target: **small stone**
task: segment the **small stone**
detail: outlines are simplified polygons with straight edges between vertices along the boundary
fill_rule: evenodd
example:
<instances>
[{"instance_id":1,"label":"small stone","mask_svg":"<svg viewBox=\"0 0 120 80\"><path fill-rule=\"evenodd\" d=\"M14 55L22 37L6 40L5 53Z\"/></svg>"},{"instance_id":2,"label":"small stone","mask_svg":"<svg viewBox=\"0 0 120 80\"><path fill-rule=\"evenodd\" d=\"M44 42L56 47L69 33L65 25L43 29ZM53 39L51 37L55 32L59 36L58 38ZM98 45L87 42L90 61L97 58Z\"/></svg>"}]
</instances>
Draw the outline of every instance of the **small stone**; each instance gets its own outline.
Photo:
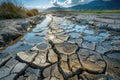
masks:
<instances>
[{"instance_id":1,"label":"small stone","mask_svg":"<svg viewBox=\"0 0 120 80\"><path fill-rule=\"evenodd\" d=\"M71 38L80 38L80 34L76 32L72 31L74 32L70 32L69 34Z\"/></svg>"},{"instance_id":2,"label":"small stone","mask_svg":"<svg viewBox=\"0 0 120 80\"><path fill-rule=\"evenodd\" d=\"M9 75L11 70L12 70L12 67L8 68L10 67L2 66L4 67L0 68L0 79L4 77Z\"/></svg>"},{"instance_id":3,"label":"small stone","mask_svg":"<svg viewBox=\"0 0 120 80\"><path fill-rule=\"evenodd\" d=\"M84 72L78 76L83 79L80 80L96 80L95 77L100 74L94 75L96 74L92 74L85 72Z\"/></svg>"},{"instance_id":4,"label":"small stone","mask_svg":"<svg viewBox=\"0 0 120 80\"><path fill-rule=\"evenodd\" d=\"M16 57L21 61L29 63L31 63L37 54L36 52L34 53L28 53L24 52L20 52L18 53L17 53Z\"/></svg>"},{"instance_id":5,"label":"small stone","mask_svg":"<svg viewBox=\"0 0 120 80\"><path fill-rule=\"evenodd\" d=\"M118 51L110 51L105 54L105 55L111 59L116 59L120 60L120 52Z\"/></svg>"},{"instance_id":6,"label":"small stone","mask_svg":"<svg viewBox=\"0 0 120 80\"><path fill-rule=\"evenodd\" d=\"M89 50L85 49L80 49L78 53L79 57L81 63L87 72L88 71L90 73L102 73L105 69L106 65L104 60L99 54L99 53Z\"/></svg>"},{"instance_id":7,"label":"small stone","mask_svg":"<svg viewBox=\"0 0 120 80\"><path fill-rule=\"evenodd\" d=\"M69 59L69 64L71 69L74 74L80 73L82 71L82 67L78 59L77 54L74 54L70 56Z\"/></svg>"},{"instance_id":8,"label":"small stone","mask_svg":"<svg viewBox=\"0 0 120 80\"><path fill-rule=\"evenodd\" d=\"M113 50L118 50L116 51L120 50L120 40L112 40L111 45L113 46L111 46Z\"/></svg>"},{"instance_id":9,"label":"small stone","mask_svg":"<svg viewBox=\"0 0 120 80\"><path fill-rule=\"evenodd\" d=\"M56 29L56 32L59 33L63 32L65 30L61 29Z\"/></svg>"},{"instance_id":10,"label":"small stone","mask_svg":"<svg viewBox=\"0 0 120 80\"><path fill-rule=\"evenodd\" d=\"M38 79L40 76L40 69L38 69L28 68L25 72L25 76L27 76L27 79L25 80L38 80Z\"/></svg>"},{"instance_id":11,"label":"small stone","mask_svg":"<svg viewBox=\"0 0 120 80\"><path fill-rule=\"evenodd\" d=\"M0 80L15 80L17 75L18 74L10 74L10 75L5 77L1 79Z\"/></svg>"},{"instance_id":12,"label":"small stone","mask_svg":"<svg viewBox=\"0 0 120 80\"><path fill-rule=\"evenodd\" d=\"M98 75L95 79L96 80L117 80L117 79L111 76L102 75Z\"/></svg>"},{"instance_id":13,"label":"small stone","mask_svg":"<svg viewBox=\"0 0 120 80\"><path fill-rule=\"evenodd\" d=\"M23 76L20 76L16 79L19 80L24 80L27 79Z\"/></svg>"},{"instance_id":14,"label":"small stone","mask_svg":"<svg viewBox=\"0 0 120 80\"><path fill-rule=\"evenodd\" d=\"M47 62L46 63L47 59L47 51L43 52L39 52L37 56L36 55L34 62L33 60L33 64L37 67L44 67L50 64Z\"/></svg>"},{"instance_id":15,"label":"small stone","mask_svg":"<svg viewBox=\"0 0 120 80\"><path fill-rule=\"evenodd\" d=\"M50 48L51 48L50 44L43 42L44 43L39 43L30 50L35 51L45 51L49 49Z\"/></svg>"},{"instance_id":16,"label":"small stone","mask_svg":"<svg viewBox=\"0 0 120 80\"><path fill-rule=\"evenodd\" d=\"M112 40L111 44L114 45L120 45L120 40Z\"/></svg>"},{"instance_id":17,"label":"small stone","mask_svg":"<svg viewBox=\"0 0 120 80\"><path fill-rule=\"evenodd\" d=\"M85 72L81 75L79 76L82 77L83 75L89 80L116 80L116 79L111 77L110 79L110 76L108 76L104 74L96 74L98 75L88 73L86 72Z\"/></svg>"},{"instance_id":18,"label":"small stone","mask_svg":"<svg viewBox=\"0 0 120 80\"><path fill-rule=\"evenodd\" d=\"M8 68L13 67L19 63L20 62L15 59L13 58L9 60L5 65L5 66L9 66L10 67Z\"/></svg>"},{"instance_id":19,"label":"small stone","mask_svg":"<svg viewBox=\"0 0 120 80\"><path fill-rule=\"evenodd\" d=\"M63 43L65 41L57 38L56 38L51 41L54 43Z\"/></svg>"},{"instance_id":20,"label":"small stone","mask_svg":"<svg viewBox=\"0 0 120 80\"><path fill-rule=\"evenodd\" d=\"M61 61L66 61L66 63L68 59L67 55L61 54L60 55L61 57Z\"/></svg>"},{"instance_id":21,"label":"small stone","mask_svg":"<svg viewBox=\"0 0 120 80\"><path fill-rule=\"evenodd\" d=\"M36 69L29 67L28 67L25 72L28 73L35 75L36 77L40 77L40 76L41 72L40 74L41 70L40 69Z\"/></svg>"},{"instance_id":22,"label":"small stone","mask_svg":"<svg viewBox=\"0 0 120 80\"><path fill-rule=\"evenodd\" d=\"M1 67L0 70L0 79L6 76L8 76L14 67L18 62L17 60L13 59L9 60L5 65L6 66Z\"/></svg>"},{"instance_id":23,"label":"small stone","mask_svg":"<svg viewBox=\"0 0 120 80\"><path fill-rule=\"evenodd\" d=\"M62 71L61 71L64 77L67 78L73 75L72 71L70 70L67 62L63 61L61 61L60 66L60 67Z\"/></svg>"},{"instance_id":24,"label":"small stone","mask_svg":"<svg viewBox=\"0 0 120 80\"><path fill-rule=\"evenodd\" d=\"M27 80L39 80L37 79L36 78L34 75L29 75L26 79Z\"/></svg>"},{"instance_id":25,"label":"small stone","mask_svg":"<svg viewBox=\"0 0 120 80\"><path fill-rule=\"evenodd\" d=\"M101 43L96 46L96 51L102 54L107 52L111 50L115 50L114 49L115 46L111 43L110 39L109 41L105 41ZM118 43L118 45L119 45L119 44ZM106 48L106 46L107 46L107 47ZM117 47L118 47L118 46L117 45Z\"/></svg>"},{"instance_id":26,"label":"small stone","mask_svg":"<svg viewBox=\"0 0 120 80\"><path fill-rule=\"evenodd\" d=\"M57 54L52 50L54 49L49 49L48 58L48 60L52 63L54 63L58 61Z\"/></svg>"},{"instance_id":27,"label":"small stone","mask_svg":"<svg viewBox=\"0 0 120 80\"><path fill-rule=\"evenodd\" d=\"M106 55L109 57L103 56L103 57L107 63L106 74L107 75L114 76L112 77L117 78L112 80L120 80L120 75L119 77L120 71L120 59L118 58L113 57L115 56L111 57L113 56L108 56L109 54ZM114 55L116 55L115 53ZM111 53L111 52L110 51L110 53Z\"/></svg>"},{"instance_id":28,"label":"small stone","mask_svg":"<svg viewBox=\"0 0 120 80\"><path fill-rule=\"evenodd\" d=\"M109 51L108 47L100 46L96 46L96 51L102 54L103 54L108 51Z\"/></svg>"},{"instance_id":29,"label":"small stone","mask_svg":"<svg viewBox=\"0 0 120 80\"><path fill-rule=\"evenodd\" d=\"M0 33L0 46L1 48L4 42L3 38Z\"/></svg>"},{"instance_id":30,"label":"small stone","mask_svg":"<svg viewBox=\"0 0 120 80\"><path fill-rule=\"evenodd\" d=\"M31 22L25 22L21 23L22 28L27 31L29 31L32 26L30 23Z\"/></svg>"},{"instance_id":31,"label":"small stone","mask_svg":"<svg viewBox=\"0 0 120 80\"><path fill-rule=\"evenodd\" d=\"M69 55L75 53L78 48L78 46L76 44L67 42L66 42L59 44L55 44L55 47L57 51L60 51L58 52L64 54Z\"/></svg>"},{"instance_id":32,"label":"small stone","mask_svg":"<svg viewBox=\"0 0 120 80\"><path fill-rule=\"evenodd\" d=\"M2 66L13 57L9 56L1 60L0 61L0 68Z\"/></svg>"},{"instance_id":33,"label":"small stone","mask_svg":"<svg viewBox=\"0 0 120 80\"><path fill-rule=\"evenodd\" d=\"M89 24L92 25L94 24L94 21L90 20L92 21L89 21Z\"/></svg>"},{"instance_id":34,"label":"small stone","mask_svg":"<svg viewBox=\"0 0 120 80\"><path fill-rule=\"evenodd\" d=\"M86 48L91 50L95 50L96 46L96 44L92 42L86 41L85 40L82 44L83 48Z\"/></svg>"},{"instance_id":35,"label":"small stone","mask_svg":"<svg viewBox=\"0 0 120 80\"><path fill-rule=\"evenodd\" d=\"M57 36L57 38L62 39L60 40L67 41L68 40L69 36L65 36L63 35L61 36Z\"/></svg>"},{"instance_id":36,"label":"small stone","mask_svg":"<svg viewBox=\"0 0 120 80\"><path fill-rule=\"evenodd\" d=\"M23 63L19 63L16 65L15 66L11 72L12 73L21 73L27 68L27 64Z\"/></svg>"},{"instance_id":37,"label":"small stone","mask_svg":"<svg viewBox=\"0 0 120 80\"><path fill-rule=\"evenodd\" d=\"M25 72L24 75L20 75L18 79L16 80L38 80L38 79L40 76L40 69L35 69L28 67Z\"/></svg>"},{"instance_id":38,"label":"small stone","mask_svg":"<svg viewBox=\"0 0 120 80\"><path fill-rule=\"evenodd\" d=\"M82 45L83 39L81 38L73 39L75 38L71 38L68 40L78 44L79 47L83 46Z\"/></svg>"},{"instance_id":39,"label":"small stone","mask_svg":"<svg viewBox=\"0 0 120 80\"><path fill-rule=\"evenodd\" d=\"M43 71L43 76L46 78L43 80L49 80L47 79L53 80L64 80L64 79L61 73L59 72L57 64L53 64L53 65L47 68ZM50 78L51 78L52 79L50 79Z\"/></svg>"},{"instance_id":40,"label":"small stone","mask_svg":"<svg viewBox=\"0 0 120 80\"><path fill-rule=\"evenodd\" d=\"M67 79L69 80L79 80L76 74L75 76L74 76L70 78Z\"/></svg>"}]
</instances>

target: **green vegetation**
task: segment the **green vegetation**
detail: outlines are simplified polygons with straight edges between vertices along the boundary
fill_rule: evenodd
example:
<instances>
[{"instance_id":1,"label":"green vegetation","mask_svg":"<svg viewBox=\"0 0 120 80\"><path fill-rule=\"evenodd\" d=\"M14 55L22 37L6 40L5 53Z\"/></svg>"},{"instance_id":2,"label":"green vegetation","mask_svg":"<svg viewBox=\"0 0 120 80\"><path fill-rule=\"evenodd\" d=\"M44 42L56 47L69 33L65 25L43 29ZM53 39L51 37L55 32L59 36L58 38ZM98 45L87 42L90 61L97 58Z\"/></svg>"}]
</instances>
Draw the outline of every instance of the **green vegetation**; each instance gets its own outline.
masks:
<instances>
[{"instance_id":1,"label":"green vegetation","mask_svg":"<svg viewBox=\"0 0 120 80\"><path fill-rule=\"evenodd\" d=\"M79 13L120 13L120 10L65 10L61 11L63 10L59 11L55 10L57 11L50 11L53 12L71 12L69 13L73 12L77 12L76 13L78 12Z\"/></svg>"},{"instance_id":2,"label":"green vegetation","mask_svg":"<svg viewBox=\"0 0 120 80\"><path fill-rule=\"evenodd\" d=\"M37 15L39 14L39 11L37 9L27 10L23 7L23 5L19 3L14 0L4 0L0 2L0 19L5 19L18 18L23 18Z\"/></svg>"},{"instance_id":3,"label":"green vegetation","mask_svg":"<svg viewBox=\"0 0 120 80\"><path fill-rule=\"evenodd\" d=\"M80 11L77 12L86 13L120 13L120 10L82 10Z\"/></svg>"}]
</instances>

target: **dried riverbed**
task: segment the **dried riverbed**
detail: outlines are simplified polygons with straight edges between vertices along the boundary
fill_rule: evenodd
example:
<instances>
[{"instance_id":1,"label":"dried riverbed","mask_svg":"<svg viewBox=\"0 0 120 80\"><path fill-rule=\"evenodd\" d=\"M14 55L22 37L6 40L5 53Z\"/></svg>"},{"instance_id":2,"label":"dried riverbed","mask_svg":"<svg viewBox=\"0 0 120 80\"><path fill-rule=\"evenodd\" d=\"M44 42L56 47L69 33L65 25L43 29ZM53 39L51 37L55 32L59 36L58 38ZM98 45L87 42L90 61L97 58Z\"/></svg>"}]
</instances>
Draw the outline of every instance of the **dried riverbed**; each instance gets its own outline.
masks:
<instances>
[{"instance_id":1,"label":"dried riverbed","mask_svg":"<svg viewBox=\"0 0 120 80\"><path fill-rule=\"evenodd\" d=\"M119 60L120 54L120 31L119 33L120 26L118 14L113 15L109 14L103 14L99 15L95 14L79 14L67 13L63 15L60 13L54 14L56 13L51 13L46 16L46 20L45 18L42 23L36 25L36 26L32 31L27 33L15 44L6 48L6 49L1 52L0 57L0 80L33 80L119 80L120 78L120 58ZM108 25L113 25L114 23L114 26L110 26Z\"/></svg>"}]
</instances>

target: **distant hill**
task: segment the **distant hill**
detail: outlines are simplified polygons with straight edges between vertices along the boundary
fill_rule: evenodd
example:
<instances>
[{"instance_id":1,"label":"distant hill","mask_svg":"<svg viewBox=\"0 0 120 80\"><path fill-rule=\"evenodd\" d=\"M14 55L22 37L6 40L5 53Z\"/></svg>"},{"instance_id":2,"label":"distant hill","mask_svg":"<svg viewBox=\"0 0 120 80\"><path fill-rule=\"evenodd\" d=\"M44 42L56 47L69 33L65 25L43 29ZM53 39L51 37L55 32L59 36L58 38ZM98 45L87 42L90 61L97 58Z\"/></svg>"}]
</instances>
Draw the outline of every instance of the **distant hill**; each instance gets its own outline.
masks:
<instances>
[{"instance_id":1,"label":"distant hill","mask_svg":"<svg viewBox=\"0 0 120 80\"><path fill-rule=\"evenodd\" d=\"M93 1L87 4L79 5L67 8L53 7L52 7L46 10L120 10L120 0L116 0L106 1L100 0L96 0L94 1Z\"/></svg>"},{"instance_id":2,"label":"distant hill","mask_svg":"<svg viewBox=\"0 0 120 80\"><path fill-rule=\"evenodd\" d=\"M66 10L66 8L54 7L52 7L47 9L46 8L46 12L48 9L49 11L54 10Z\"/></svg>"}]
</instances>

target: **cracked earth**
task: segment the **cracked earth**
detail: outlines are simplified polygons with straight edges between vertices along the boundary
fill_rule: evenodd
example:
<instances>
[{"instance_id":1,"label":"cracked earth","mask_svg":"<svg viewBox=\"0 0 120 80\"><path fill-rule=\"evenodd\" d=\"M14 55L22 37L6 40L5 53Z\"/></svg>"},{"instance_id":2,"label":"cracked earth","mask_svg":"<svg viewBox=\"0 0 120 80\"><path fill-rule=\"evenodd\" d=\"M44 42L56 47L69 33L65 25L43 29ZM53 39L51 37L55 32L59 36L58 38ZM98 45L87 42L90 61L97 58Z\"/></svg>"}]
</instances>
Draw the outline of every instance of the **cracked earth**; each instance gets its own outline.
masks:
<instances>
[{"instance_id":1,"label":"cracked earth","mask_svg":"<svg viewBox=\"0 0 120 80\"><path fill-rule=\"evenodd\" d=\"M102 29L95 29L93 25L83 25L75 23L68 19L57 16L47 15L45 20L40 24L48 23L45 25L39 25L35 28L31 32L27 34L18 42L19 46L15 47L10 53L17 54L14 56L11 54L0 61L0 80L120 80L120 51L120 37L115 37L119 35L115 35L111 33L112 32ZM26 51L26 47L27 45L27 49ZM13 47L16 46L15 44ZM29 35L30 37L27 36Z\"/></svg>"}]
</instances>

